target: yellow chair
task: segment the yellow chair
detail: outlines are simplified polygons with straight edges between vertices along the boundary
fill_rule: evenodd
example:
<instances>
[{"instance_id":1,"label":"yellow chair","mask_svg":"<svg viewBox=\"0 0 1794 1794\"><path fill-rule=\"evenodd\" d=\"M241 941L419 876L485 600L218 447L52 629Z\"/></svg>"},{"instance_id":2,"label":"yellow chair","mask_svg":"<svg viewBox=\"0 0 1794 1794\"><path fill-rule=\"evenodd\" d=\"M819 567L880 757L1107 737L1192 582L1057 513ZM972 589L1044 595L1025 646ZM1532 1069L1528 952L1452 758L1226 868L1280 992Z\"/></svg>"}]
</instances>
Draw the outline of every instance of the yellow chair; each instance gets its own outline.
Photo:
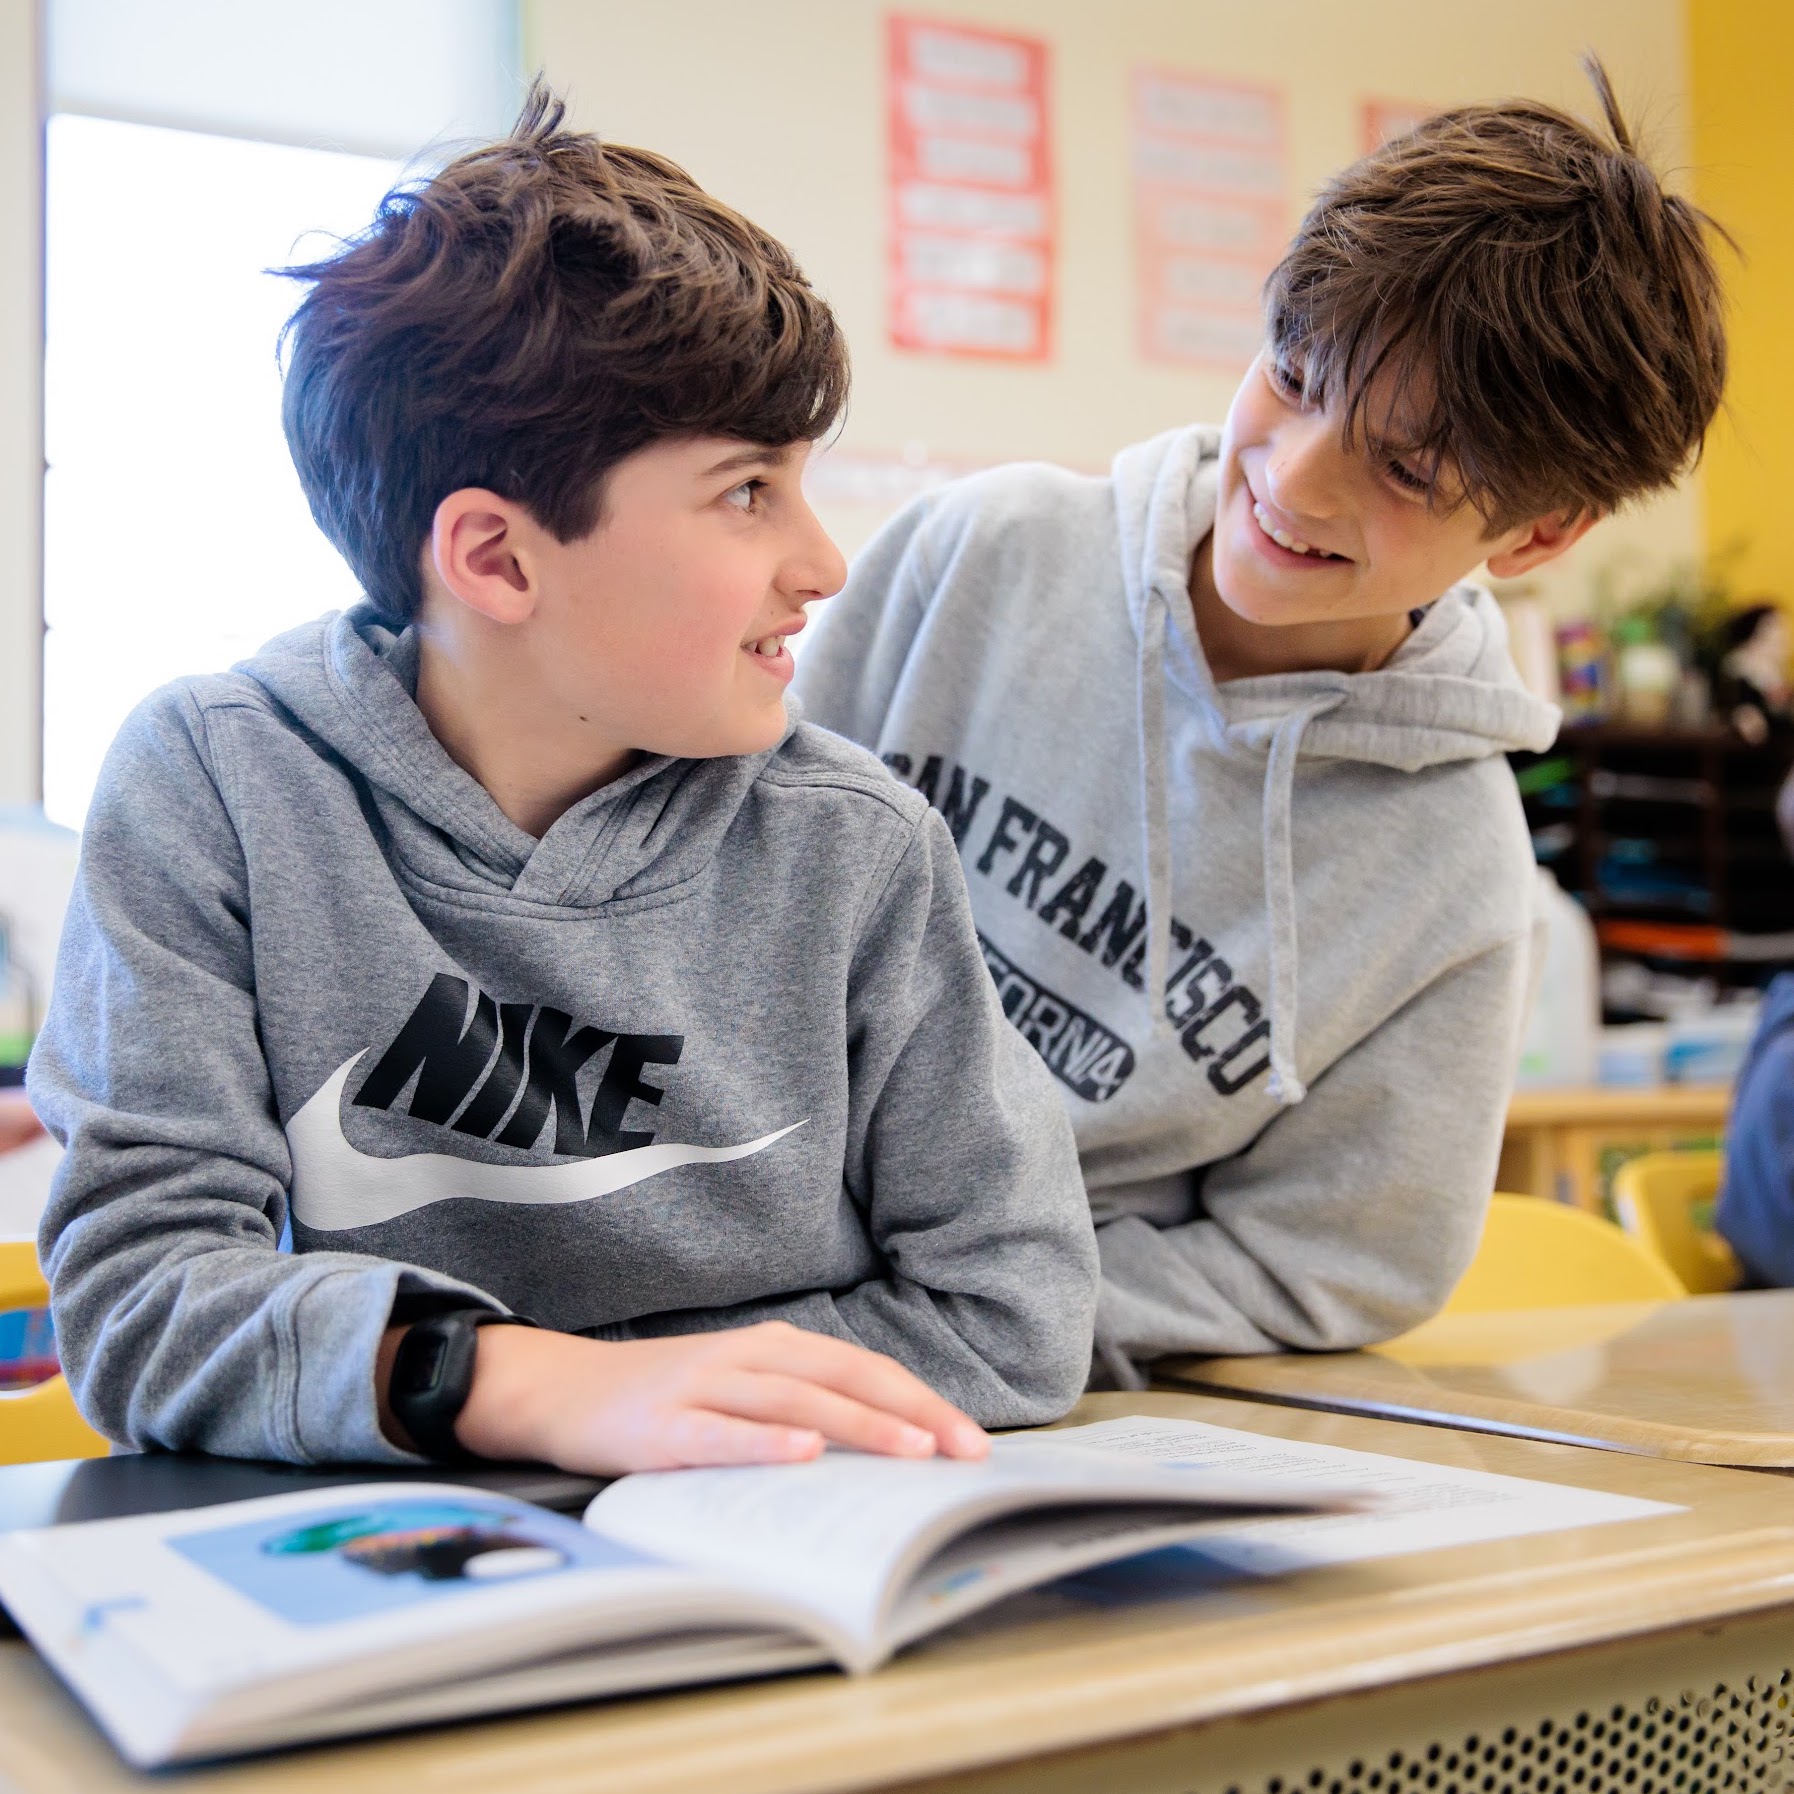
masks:
<instances>
[{"instance_id":1,"label":"yellow chair","mask_svg":"<svg viewBox=\"0 0 1794 1794\"><path fill-rule=\"evenodd\" d=\"M1677 1299L1688 1293L1663 1260L1614 1224L1577 1209L1540 1197L1495 1194L1476 1256L1442 1311L1446 1315Z\"/></svg>"},{"instance_id":2,"label":"yellow chair","mask_svg":"<svg viewBox=\"0 0 1794 1794\"><path fill-rule=\"evenodd\" d=\"M65 1379L60 1373L45 1382L18 1392L0 1391L0 1464L18 1464L43 1460L104 1457L110 1444L82 1420ZM48 1291L30 1242L0 1242L0 1311L41 1306L47 1302Z\"/></svg>"},{"instance_id":3,"label":"yellow chair","mask_svg":"<svg viewBox=\"0 0 1794 1794\"><path fill-rule=\"evenodd\" d=\"M1741 1267L1727 1243L1710 1226L1710 1210L1720 1186L1724 1159L1719 1151L1663 1151L1644 1154L1622 1165L1613 1182L1613 1201L1621 1224L1631 1236L1662 1259L1691 1294L1717 1293L1736 1288L1742 1277Z\"/></svg>"},{"instance_id":4,"label":"yellow chair","mask_svg":"<svg viewBox=\"0 0 1794 1794\"><path fill-rule=\"evenodd\" d=\"M1371 1348L1374 1353L1419 1367L1446 1365L1490 1367L1524 1363L1542 1356L1601 1346L1631 1329L1654 1302L1685 1299L1688 1293L1665 1264L1615 1224L1570 1206L1534 1196L1495 1194L1477 1254L1442 1311L1408 1332Z\"/></svg>"}]
</instances>

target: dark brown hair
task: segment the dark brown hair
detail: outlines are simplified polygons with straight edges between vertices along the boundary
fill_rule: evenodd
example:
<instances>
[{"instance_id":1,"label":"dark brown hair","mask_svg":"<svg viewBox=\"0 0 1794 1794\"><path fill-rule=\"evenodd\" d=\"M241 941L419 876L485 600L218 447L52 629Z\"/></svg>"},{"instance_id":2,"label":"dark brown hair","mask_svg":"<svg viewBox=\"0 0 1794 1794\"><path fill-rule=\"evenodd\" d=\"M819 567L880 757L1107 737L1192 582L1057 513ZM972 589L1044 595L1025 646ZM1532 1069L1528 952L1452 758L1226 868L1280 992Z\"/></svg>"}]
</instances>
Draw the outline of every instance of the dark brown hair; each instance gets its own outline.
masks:
<instances>
[{"instance_id":1,"label":"dark brown hair","mask_svg":"<svg viewBox=\"0 0 1794 1794\"><path fill-rule=\"evenodd\" d=\"M564 129L564 104L537 81L509 138L457 158L429 179L389 192L370 227L327 259L279 271L312 287L285 327L284 431L314 518L351 565L373 603L395 621L410 618L421 599L420 559L439 501L460 487L481 486L521 504L561 542L579 539L599 522L603 476L624 457L659 440L710 434L774 446L820 437L841 413L848 385L847 348L831 313L781 244L705 192L670 160Z\"/></svg>"},{"instance_id":2,"label":"dark brown hair","mask_svg":"<svg viewBox=\"0 0 1794 1794\"><path fill-rule=\"evenodd\" d=\"M1271 351L1300 373L1308 399L1338 409L1348 441L1365 440L1475 505L1493 533L1547 514L1598 515L1673 481L1695 461L1723 390L1726 356L1720 283L1707 237L1724 233L1688 201L1667 192L1634 146L1603 67L1592 56L1585 64L1605 114L1608 136L1561 111L1531 102L1468 106L1436 115L1341 173L1323 190L1265 289Z\"/></svg>"}]
</instances>

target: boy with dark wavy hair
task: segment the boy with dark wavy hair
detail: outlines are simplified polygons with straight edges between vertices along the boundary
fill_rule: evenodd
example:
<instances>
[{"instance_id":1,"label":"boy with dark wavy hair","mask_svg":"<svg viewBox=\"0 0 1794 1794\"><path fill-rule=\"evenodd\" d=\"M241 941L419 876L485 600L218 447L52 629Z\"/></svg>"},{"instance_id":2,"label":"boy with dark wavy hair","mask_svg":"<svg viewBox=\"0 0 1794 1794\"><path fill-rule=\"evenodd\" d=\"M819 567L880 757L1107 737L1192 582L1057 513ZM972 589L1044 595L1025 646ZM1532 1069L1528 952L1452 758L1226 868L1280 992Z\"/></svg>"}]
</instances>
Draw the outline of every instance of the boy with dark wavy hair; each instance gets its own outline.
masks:
<instances>
[{"instance_id":1,"label":"boy with dark wavy hair","mask_svg":"<svg viewBox=\"0 0 1794 1794\"><path fill-rule=\"evenodd\" d=\"M813 1456L828 1441L906 1455L982 1452L984 1424L1047 1420L1070 1405L1088 1368L1097 1262L1072 1139L1046 1074L1006 1024L983 970L949 833L868 754L788 718L789 640L845 572L799 487L807 451L844 404L848 361L833 318L783 249L659 157L573 133L538 89L511 137L389 196L369 230L327 260L287 271L310 286L289 327L284 423L315 516L364 582L365 604L282 637L228 676L185 680L149 698L120 733L93 801L51 1014L30 1069L32 1099L69 1149L41 1233L62 1360L87 1417L130 1444L302 1461L478 1455L596 1470Z\"/></svg>"},{"instance_id":2,"label":"boy with dark wavy hair","mask_svg":"<svg viewBox=\"0 0 1794 1794\"><path fill-rule=\"evenodd\" d=\"M961 848L985 958L1013 1021L1057 1076L1079 1140L1104 1265L1097 1338L1114 1379L1165 1353L1351 1347L1401 1332L1440 1306L1473 1253L1493 1178L1528 980L1533 858L1505 751L1549 745L1558 714L1520 687L1495 603L1464 578L1481 562L1500 578L1543 566L1625 501L1669 484L1694 460L1721 394L1726 351L1707 221L1640 159L1598 66L1606 132L1532 102L1441 113L1342 173L1321 194L1266 288L1267 338L1219 430L1195 425L1124 451L1101 480L1036 465L998 469L924 497L869 546L805 658L798 684L810 717L865 743L940 807Z\"/></svg>"}]
</instances>

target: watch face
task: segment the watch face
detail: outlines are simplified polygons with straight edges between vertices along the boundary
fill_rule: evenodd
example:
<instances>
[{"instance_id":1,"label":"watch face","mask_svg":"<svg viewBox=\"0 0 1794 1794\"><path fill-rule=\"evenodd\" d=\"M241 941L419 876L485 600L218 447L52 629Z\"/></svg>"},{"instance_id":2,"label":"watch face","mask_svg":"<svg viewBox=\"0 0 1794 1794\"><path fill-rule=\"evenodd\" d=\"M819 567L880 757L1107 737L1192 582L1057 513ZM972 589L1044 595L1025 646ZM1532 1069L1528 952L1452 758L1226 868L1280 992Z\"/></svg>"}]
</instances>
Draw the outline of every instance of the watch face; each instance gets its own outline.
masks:
<instances>
[{"instance_id":1,"label":"watch face","mask_svg":"<svg viewBox=\"0 0 1794 1794\"><path fill-rule=\"evenodd\" d=\"M450 1460L466 1457L453 1429L471 1389L478 1325L467 1311L454 1311L415 1322L404 1336L395 1359L389 1392L393 1413L419 1451L428 1456Z\"/></svg>"},{"instance_id":2,"label":"watch face","mask_svg":"<svg viewBox=\"0 0 1794 1794\"><path fill-rule=\"evenodd\" d=\"M420 1325L407 1336L406 1344L413 1347L412 1351L402 1353L404 1393L422 1395L436 1390L441 1381L448 1353L449 1341L439 1325Z\"/></svg>"}]
</instances>

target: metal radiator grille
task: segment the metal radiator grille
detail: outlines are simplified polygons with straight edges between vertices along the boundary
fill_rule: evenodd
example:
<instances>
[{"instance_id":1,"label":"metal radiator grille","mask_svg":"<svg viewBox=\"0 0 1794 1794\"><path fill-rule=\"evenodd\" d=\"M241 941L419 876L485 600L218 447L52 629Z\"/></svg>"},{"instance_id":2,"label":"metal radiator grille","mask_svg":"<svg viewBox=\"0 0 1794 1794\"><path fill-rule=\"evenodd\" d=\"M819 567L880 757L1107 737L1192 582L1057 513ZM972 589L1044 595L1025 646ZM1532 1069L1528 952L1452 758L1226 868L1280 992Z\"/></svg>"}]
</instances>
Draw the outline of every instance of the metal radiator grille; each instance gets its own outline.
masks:
<instances>
[{"instance_id":1,"label":"metal radiator grille","mask_svg":"<svg viewBox=\"0 0 1794 1794\"><path fill-rule=\"evenodd\" d=\"M1779 1609L1710 1624L1336 1695L1313 1703L1268 1709L902 1785L906 1794L1725 1794L1794 1794L1794 1610Z\"/></svg>"},{"instance_id":2,"label":"metal radiator grille","mask_svg":"<svg viewBox=\"0 0 1794 1794\"><path fill-rule=\"evenodd\" d=\"M1636 1705L1616 1704L1603 1711L1578 1711L1566 1719L1541 1718L1534 1726L1506 1726L1495 1736L1471 1732L1453 1741L1437 1740L1414 1752L1391 1750L1387 1755L1228 1785L1224 1794L1511 1794L1705 1794L1713 1790L1782 1790L1794 1772L1794 1671L1785 1668L1772 1675L1749 1677L1741 1688L1715 1682L1706 1693L1687 1689L1671 1702L1652 1696Z\"/></svg>"}]
</instances>

